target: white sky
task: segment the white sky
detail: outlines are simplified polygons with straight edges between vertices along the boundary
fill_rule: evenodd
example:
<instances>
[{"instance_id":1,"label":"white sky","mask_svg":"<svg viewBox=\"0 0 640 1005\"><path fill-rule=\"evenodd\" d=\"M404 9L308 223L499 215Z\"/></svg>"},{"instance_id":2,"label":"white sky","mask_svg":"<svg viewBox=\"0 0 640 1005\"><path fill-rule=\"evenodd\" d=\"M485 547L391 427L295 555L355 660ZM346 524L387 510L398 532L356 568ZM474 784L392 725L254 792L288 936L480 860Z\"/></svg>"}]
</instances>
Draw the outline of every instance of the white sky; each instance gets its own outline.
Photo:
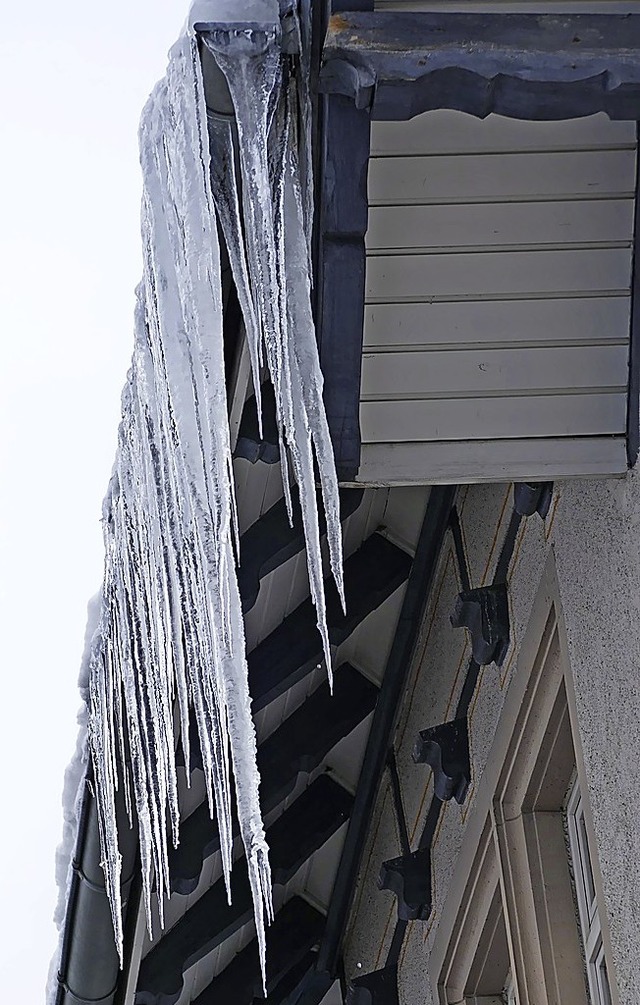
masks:
<instances>
[{"instance_id":1,"label":"white sky","mask_svg":"<svg viewBox=\"0 0 640 1005\"><path fill-rule=\"evenodd\" d=\"M79 700L76 687L88 599L98 588L102 570L100 512L114 454L120 395L132 347L133 291L140 274L139 208L140 178L137 156L137 124L144 100L164 70L166 53L186 17L187 0L113 0L107 5L69 0L52 3L3 3L0 24L0 667L0 983L3 1001L28 1004L43 1001L47 970L57 937L51 921L55 901L54 858L62 824L60 807L64 770L74 748Z\"/></svg>"}]
</instances>

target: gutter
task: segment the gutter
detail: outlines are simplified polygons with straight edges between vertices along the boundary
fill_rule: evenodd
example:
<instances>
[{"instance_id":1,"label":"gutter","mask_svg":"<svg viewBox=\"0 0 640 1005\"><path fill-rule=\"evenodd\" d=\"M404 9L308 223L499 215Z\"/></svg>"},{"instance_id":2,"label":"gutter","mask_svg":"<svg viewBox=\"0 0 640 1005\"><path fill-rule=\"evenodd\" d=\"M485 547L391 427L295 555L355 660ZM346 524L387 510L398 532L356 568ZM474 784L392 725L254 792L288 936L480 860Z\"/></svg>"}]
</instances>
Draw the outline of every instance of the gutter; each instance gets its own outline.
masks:
<instances>
[{"instance_id":1,"label":"gutter","mask_svg":"<svg viewBox=\"0 0 640 1005\"><path fill-rule=\"evenodd\" d=\"M317 970L336 977L342 941L351 907L371 817L412 665L415 646L427 606L451 512L458 486L433 486L430 492L422 527L382 685L375 711L349 825L332 895L325 931L318 956Z\"/></svg>"},{"instance_id":2,"label":"gutter","mask_svg":"<svg viewBox=\"0 0 640 1005\"><path fill-rule=\"evenodd\" d=\"M113 1005L120 980L121 971L115 941L110 907L105 886L101 860L98 820L91 778L87 775L83 798L64 926L64 932L55 1005ZM132 884L137 864L137 831L129 826L122 796L119 807L119 826L123 879L122 885L123 919L126 925L127 910L132 900Z\"/></svg>"}]
</instances>

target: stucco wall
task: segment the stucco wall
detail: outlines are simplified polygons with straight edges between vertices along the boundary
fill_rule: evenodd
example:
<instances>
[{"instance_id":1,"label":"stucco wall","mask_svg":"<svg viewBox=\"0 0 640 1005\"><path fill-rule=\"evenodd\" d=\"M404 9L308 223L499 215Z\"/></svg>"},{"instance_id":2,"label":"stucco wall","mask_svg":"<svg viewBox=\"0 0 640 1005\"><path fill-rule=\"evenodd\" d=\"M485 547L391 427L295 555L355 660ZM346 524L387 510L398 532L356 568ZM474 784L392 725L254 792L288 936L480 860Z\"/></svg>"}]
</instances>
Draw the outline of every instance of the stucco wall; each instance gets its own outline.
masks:
<instances>
[{"instance_id":1,"label":"stucco wall","mask_svg":"<svg viewBox=\"0 0 640 1005\"><path fill-rule=\"evenodd\" d=\"M602 875L602 885L619 1005L636 1005L640 965L640 829L638 824L640 733L640 476L634 472L623 480L579 481L557 485L547 519L531 516L521 522L508 572L511 642L503 667L482 667L468 713L472 771L471 785L464 804L444 803L432 844L432 912L428 922L409 922L399 959L400 1005L431 1005L430 955L466 829L473 816L477 789L500 726L504 701L518 665L521 647L545 568L557 577L561 632L566 628L566 645L576 718ZM432 769L412 763L411 752L418 730L453 718L471 652L466 631L450 627L449 616L461 585L453 538L449 531L415 657L415 664L396 736L396 749L406 825L412 849L416 847L432 797ZM346 974L349 979L385 965L396 922L396 896L376 888L381 861L401 854L398 824L387 778L378 797L345 947ZM458 501L463 548L472 588L491 583L512 510L512 485L477 485L462 489Z\"/></svg>"}]
</instances>

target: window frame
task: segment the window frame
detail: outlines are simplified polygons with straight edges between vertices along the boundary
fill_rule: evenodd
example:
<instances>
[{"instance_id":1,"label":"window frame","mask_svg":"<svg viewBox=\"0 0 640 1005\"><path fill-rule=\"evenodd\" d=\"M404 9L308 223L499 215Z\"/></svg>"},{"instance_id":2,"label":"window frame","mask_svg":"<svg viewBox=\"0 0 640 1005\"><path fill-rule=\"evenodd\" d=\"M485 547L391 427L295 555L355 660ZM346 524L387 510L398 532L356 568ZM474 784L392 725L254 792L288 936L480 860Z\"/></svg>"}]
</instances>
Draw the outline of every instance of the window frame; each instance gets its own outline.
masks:
<instances>
[{"instance_id":1,"label":"window frame","mask_svg":"<svg viewBox=\"0 0 640 1005\"><path fill-rule=\"evenodd\" d=\"M579 926L584 954L591 1005L612 1005L612 995L602 934L602 927L592 853L589 843L588 815L578 778L574 777L569 793L566 808L566 820L570 859L573 867ZM604 967L604 982L602 974Z\"/></svg>"},{"instance_id":2,"label":"window frame","mask_svg":"<svg viewBox=\"0 0 640 1005\"><path fill-rule=\"evenodd\" d=\"M573 772L577 773L582 792L588 792L578 739L577 715L553 555L549 555L490 752L467 817L461 848L435 931L431 955L430 976L434 1000L444 1005L465 1001L465 966L468 974L474 958L468 937L483 921L473 882L478 870L477 852L482 843L491 845L502 898L514 986L519 1005L599 1005L589 1002L583 954L577 921L565 827L566 793ZM555 777L556 789L549 813L543 785L548 770L555 736L566 744L567 726L572 751L564 750L562 778ZM620 1005L612 969L606 913L601 909L602 937L596 963L604 960L611 985L611 1005ZM592 863L596 901L603 905L601 878L597 858ZM585 829L592 848L596 845L585 799ZM560 886L563 892L550 909L547 892ZM484 850L485 862L492 857Z\"/></svg>"}]
</instances>

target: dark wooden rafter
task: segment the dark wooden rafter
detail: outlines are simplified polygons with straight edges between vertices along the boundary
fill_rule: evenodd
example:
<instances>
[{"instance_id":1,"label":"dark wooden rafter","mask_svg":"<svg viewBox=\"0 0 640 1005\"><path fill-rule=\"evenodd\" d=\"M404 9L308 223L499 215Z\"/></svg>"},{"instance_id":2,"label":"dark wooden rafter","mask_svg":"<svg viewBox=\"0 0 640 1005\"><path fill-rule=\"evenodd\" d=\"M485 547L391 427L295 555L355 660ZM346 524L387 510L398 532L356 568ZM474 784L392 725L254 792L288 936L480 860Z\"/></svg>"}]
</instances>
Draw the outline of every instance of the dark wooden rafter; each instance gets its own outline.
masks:
<instances>
[{"instance_id":1,"label":"dark wooden rafter","mask_svg":"<svg viewBox=\"0 0 640 1005\"><path fill-rule=\"evenodd\" d=\"M344 664L335 673L333 697L327 683L323 683L258 749L258 763L261 779L260 796L263 813L269 814L290 794L301 774L310 774L320 767L330 750L352 731L374 710L378 689L349 664ZM170 874L173 891L185 895L192 893L197 886L204 861L221 847L216 822L211 820L207 803L203 803L182 823L180 845L170 852ZM199 749L194 742L192 749Z\"/></svg>"},{"instance_id":2,"label":"dark wooden rafter","mask_svg":"<svg viewBox=\"0 0 640 1005\"><path fill-rule=\"evenodd\" d=\"M284 976L273 990L269 992L268 1005L320 1005L333 982L328 974L321 974L316 971L317 952L311 951Z\"/></svg>"},{"instance_id":3,"label":"dark wooden rafter","mask_svg":"<svg viewBox=\"0 0 640 1005\"><path fill-rule=\"evenodd\" d=\"M184 971L217 947L253 917L253 904L246 866L242 860L234 866L232 877L232 903L228 903L224 880L220 878L186 913L170 931L163 936L141 963L135 1000L137 1005L173 1005L181 995ZM272 875L274 885L285 885L303 865L348 819L352 804L352 796L328 775L323 775L312 783L267 831Z\"/></svg>"},{"instance_id":4,"label":"dark wooden rafter","mask_svg":"<svg viewBox=\"0 0 640 1005\"><path fill-rule=\"evenodd\" d=\"M406 582L411 566L411 557L379 533L373 533L344 564L344 578L347 603L347 615L343 614L338 595L332 581L326 581L327 617L331 647L339 647L352 633L364 619ZM320 637L316 627L318 617L310 597L300 605L262 642L248 656L250 690L255 714L322 663L322 650Z\"/></svg>"},{"instance_id":5,"label":"dark wooden rafter","mask_svg":"<svg viewBox=\"0 0 640 1005\"><path fill-rule=\"evenodd\" d=\"M279 987L300 964L319 941L325 922L324 916L301 897L292 897L277 914L274 922L267 932L267 990L270 1000L272 993L277 999ZM257 940L253 941L238 954L229 965L195 1000L194 1005L217 1005L229 1003L236 1005L254 1005L255 1000L263 1000Z\"/></svg>"},{"instance_id":6,"label":"dark wooden rafter","mask_svg":"<svg viewBox=\"0 0 640 1005\"><path fill-rule=\"evenodd\" d=\"M244 614L248 612L257 600L261 579L295 555L301 552L305 546L304 531L297 487L293 486L291 494L293 517L293 527L289 522L285 501L283 497L246 530L240 541L240 562L238 570L238 579ZM360 504L364 489L343 489L340 493L340 514L343 521L353 514ZM319 506L321 536L326 533L323 507Z\"/></svg>"},{"instance_id":7,"label":"dark wooden rafter","mask_svg":"<svg viewBox=\"0 0 640 1005\"><path fill-rule=\"evenodd\" d=\"M369 108L375 119L406 119L428 110L449 107L481 117L494 113L525 119L562 119L606 112L612 119L636 119L640 117L640 65L636 56L640 46L640 15L578 14L497 14L373 12L348 11L332 17L324 46L320 86L324 91L348 96L361 108Z\"/></svg>"},{"instance_id":8,"label":"dark wooden rafter","mask_svg":"<svg viewBox=\"0 0 640 1005\"><path fill-rule=\"evenodd\" d=\"M319 137L316 170L316 208L314 308L321 365L325 379L324 398L339 478L343 483L355 480L360 463L361 442L360 425L360 396L366 267L365 236L368 224L367 178L370 143L370 118L368 109L358 109L352 100L336 94L319 95L316 118ZM314 4L319 13L315 31L318 39L315 72L316 78L320 71L321 46L326 30L327 8L335 13L347 6L363 10L373 10L373 0L333 0L329 5Z\"/></svg>"},{"instance_id":9,"label":"dark wooden rafter","mask_svg":"<svg viewBox=\"0 0 640 1005\"><path fill-rule=\"evenodd\" d=\"M317 283L317 301L320 362L325 379L324 399L340 481L354 480L360 464L360 382L363 336L366 262L365 237L368 224L367 178L370 141L370 123L368 111L360 109L351 101L339 95L325 102L324 127L325 162L323 166L320 216L321 252Z\"/></svg>"},{"instance_id":10,"label":"dark wooden rafter","mask_svg":"<svg viewBox=\"0 0 640 1005\"><path fill-rule=\"evenodd\" d=\"M243 458L252 463L260 461L267 464L276 464L280 458L279 440L276 416L276 410L274 390L271 382L265 382L261 387L262 411L262 436L259 431L256 398L252 395L247 399L243 408L234 454L235 457Z\"/></svg>"}]
</instances>

